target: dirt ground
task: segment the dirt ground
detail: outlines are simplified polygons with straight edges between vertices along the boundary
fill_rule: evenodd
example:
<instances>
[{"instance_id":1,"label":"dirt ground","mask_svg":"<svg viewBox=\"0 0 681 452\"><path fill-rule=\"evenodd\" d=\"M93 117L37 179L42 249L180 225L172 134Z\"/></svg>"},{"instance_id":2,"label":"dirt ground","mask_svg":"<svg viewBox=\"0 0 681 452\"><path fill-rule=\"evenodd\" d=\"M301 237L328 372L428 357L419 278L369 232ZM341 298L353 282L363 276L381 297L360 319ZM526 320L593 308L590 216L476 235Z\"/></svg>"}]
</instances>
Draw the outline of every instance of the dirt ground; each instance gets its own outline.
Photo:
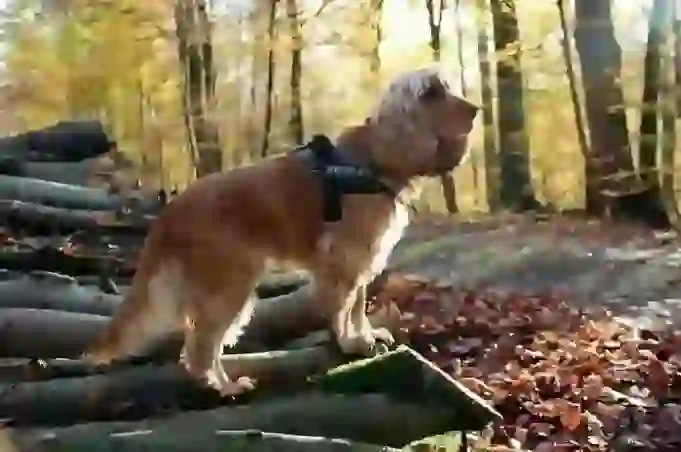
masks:
<instances>
[{"instance_id":1,"label":"dirt ground","mask_svg":"<svg viewBox=\"0 0 681 452\"><path fill-rule=\"evenodd\" d=\"M391 258L390 268L444 281L458 288L527 294L549 293L562 295L570 304L587 307L608 306L625 321L634 322L644 328L663 328L667 325L681 324L681 249L673 232L647 230L631 225L564 217L543 218L508 215L491 219L468 222L439 218L423 218L413 224Z\"/></svg>"}]
</instances>

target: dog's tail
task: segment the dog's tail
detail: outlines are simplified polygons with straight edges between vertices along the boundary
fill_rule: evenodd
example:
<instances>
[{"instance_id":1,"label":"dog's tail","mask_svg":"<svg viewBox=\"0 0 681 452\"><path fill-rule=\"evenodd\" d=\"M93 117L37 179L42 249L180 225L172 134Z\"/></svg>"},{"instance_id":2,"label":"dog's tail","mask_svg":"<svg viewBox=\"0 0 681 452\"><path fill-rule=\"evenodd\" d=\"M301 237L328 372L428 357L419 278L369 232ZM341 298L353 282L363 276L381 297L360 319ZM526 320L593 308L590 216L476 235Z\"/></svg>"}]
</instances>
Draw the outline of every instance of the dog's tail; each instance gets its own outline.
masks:
<instances>
[{"instance_id":1,"label":"dog's tail","mask_svg":"<svg viewBox=\"0 0 681 452\"><path fill-rule=\"evenodd\" d=\"M84 360L96 365L104 365L119 359L144 355L156 341L165 337L179 329L182 310L181 289L179 285L182 281L178 266L159 257L158 240L152 232L147 238L131 288L113 318L106 326L104 330L89 346L82 356Z\"/></svg>"}]
</instances>

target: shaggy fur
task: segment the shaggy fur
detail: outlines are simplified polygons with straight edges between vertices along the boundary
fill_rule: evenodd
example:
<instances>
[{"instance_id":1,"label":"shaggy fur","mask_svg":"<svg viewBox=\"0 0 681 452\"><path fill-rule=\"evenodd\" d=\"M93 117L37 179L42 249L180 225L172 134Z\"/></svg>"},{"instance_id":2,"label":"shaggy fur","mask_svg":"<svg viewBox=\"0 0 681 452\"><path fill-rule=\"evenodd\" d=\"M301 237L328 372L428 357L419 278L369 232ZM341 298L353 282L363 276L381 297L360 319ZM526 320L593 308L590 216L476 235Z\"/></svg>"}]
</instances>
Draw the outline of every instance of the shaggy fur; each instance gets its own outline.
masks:
<instances>
[{"instance_id":1,"label":"shaggy fur","mask_svg":"<svg viewBox=\"0 0 681 452\"><path fill-rule=\"evenodd\" d=\"M385 194L345 196L342 221L326 225L323 221L320 183L302 160L293 153L199 179L165 208L153 225L143 247L131 291L102 335L91 346L84 356L98 365L141 352L151 341L168 332L184 327L185 339L182 362L190 374L230 396L253 387L252 380L231 381L218 361L223 343L234 344L252 314L252 291L267 261L273 259L307 269L313 274L314 304L329 320L343 353L370 355L377 339L393 340L387 331L372 328L365 313L364 288L383 268L410 219L404 200L419 177L437 175L455 168L467 153L467 140L479 107L451 93L444 81L435 70L423 69L402 74L390 84L363 125L345 129L336 142L360 164L373 164L386 182L401 192L395 200Z\"/></svg>"}]
</instances>

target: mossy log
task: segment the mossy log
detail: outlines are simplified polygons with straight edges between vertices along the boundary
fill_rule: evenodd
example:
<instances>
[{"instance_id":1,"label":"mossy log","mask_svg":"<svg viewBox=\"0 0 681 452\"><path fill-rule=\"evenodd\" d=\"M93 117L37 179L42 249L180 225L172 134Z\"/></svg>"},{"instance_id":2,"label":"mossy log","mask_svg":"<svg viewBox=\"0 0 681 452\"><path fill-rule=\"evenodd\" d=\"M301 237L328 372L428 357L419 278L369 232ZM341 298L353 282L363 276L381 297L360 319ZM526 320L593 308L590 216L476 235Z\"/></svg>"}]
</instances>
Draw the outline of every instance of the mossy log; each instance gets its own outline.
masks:
<instances>
[{"instance_id":1,"label":"mossy log","mask_svg":"<svg viewBox=\"0 0 681 452\"><path fill-rule=\"evenodd\" d=\"M339 438L400 448L421 438L459 429L455 421L458 416L455 407L432 406L401 402L382 394L345 395L341 394L329 394L313 391L301 391L295 394L264 398L245 405L227 406L209 410L184 412L138 421L89 423L59 428L31 428L13 430L13 435L20 444L33 444L46 435L63 438L86 436L102 438L106 435L116 434L122 436L150 430L170 439L190 435L199 436L221 430L258 430L306 436ZM194 450L202 450L199 443Z\"/></svg>"},{"instance_id":2,"label":"mossy log","mask_svg":"<svg viewBox=\"0 0 681 452\"><path fill-rule=\"evenodd\" d=\"M93 434L58 436L47 434L43 436L15 441L14 448L17 452L149 452L153 451L164 452L289 452L399 452L400 449L345 440L341 439L270 433L253 430L224 430L193 432L185 431L172 433L162 430L148 430L123 434L105 435Z\"/></svg>"},{"instance_id":3,"label":"mossy log","mask_svg":"<svg viewBox=\"0 0 681 452\"><path fill-rule=\"evenodd\" d=\"M102 316L111 316L119 307L122 297L105 293L94 288L79 285L75 279L69 276L51 272L36 271L19 275L14 279L0 281L0 309L13 308L58 310L86 314L94 314Z\"/></svg>"},{"instance_id":4,"label":"mossy log","mask_svg":"<svg viewBox=\"0 0 681 452\"><path fill-rule=\"evenodd\" d=\"M83 230L104 234L146 235L153 217L145 216L131 220L118 220L111 211L77 210L60 208L13 200L0 200L0 224L14 233L22 233L34 236L68 235L76 231Z\"/></svg>"},{"instance_id":5,"label":"mossy log","mask_svg":"<svg viewBox=\"0 0 681 452\"><path fill-rule=\"evenodd\" d=\"M109 152L116 143L108 134L102 122L97 120L63 120L39 129L34 129L10 136L0 138L0 155L6 158L14 158L22 161L45 162L79 162L86 159L100 156Z\"/></svg>"},{"instance_id":6,"label":"mossy log","mask_svg":"<svg viewBox=\"0 0 681 452\"><path fill-rule=\"evenodd\" d=\"M0 357L49 358L66 358L75 357L81 354L85 348L104 327L109 321L109 317L92 314L87 314L55 310L14 308L0 309Z\"/></svg>"},{"instance_id":7,"label":"mossy log","mask_svg":"<svg viewBox=\"0 0 681 452\"><path fill-rule=\"evenodd\" d=\"M75 185L71 185L31 178L0 175L0 200L13 200L66 209L76 209L98 211L124 211L128 208L134 208L135 212L153 214L158 212L163 206L162 201L156 196L149 196L137 199L111 194L106 189L84 187Z\"/></svg>"},{"instance_id":8,"label":"mossy log","mask_svg":"<svg viewBox=\"0 0 681 452\"><path fill-rule=\"evenodd\" d=\"M0 253L0 268L13 271L28 272L38 270L59 273L71 276L88 275L98 276L103 275L113 275L126 277L131 277L135 271L134 264L118 257L102 255L75 255L67 254L58 249L50 247L45 247L37 249L29 250L4 251Z\"/></svg>"},{"instance_id":9,"label":"mossy log","mask_svg":"<svg viewBox=\"0 0 681 452\"><path fill-rule=\"evenodd\" d=\"M14 426L37 423L61 425L87 421L138 419L174 410L204 409L216 407L225 402L216 392L191 379L179 364L156 365L150 364L128 367L106 366L92 368L81 362L56 360L43 367L35 364L31 365L0 368L0 375L7 371L11 372L4 376L22 379L54 377L48 380L16 382L0 387L0 418L11 419ZM256 390L240 398L246 400L272 392L277 393L305 385L307 377L344 363L347 359L332 346L320 346L296 350L286 350L248 354L226 354L221 358L222 365L231 377L249 376L259 382ZM83 377L75 376L88 372L93 374Z\"/></svg>"}]
</instances>

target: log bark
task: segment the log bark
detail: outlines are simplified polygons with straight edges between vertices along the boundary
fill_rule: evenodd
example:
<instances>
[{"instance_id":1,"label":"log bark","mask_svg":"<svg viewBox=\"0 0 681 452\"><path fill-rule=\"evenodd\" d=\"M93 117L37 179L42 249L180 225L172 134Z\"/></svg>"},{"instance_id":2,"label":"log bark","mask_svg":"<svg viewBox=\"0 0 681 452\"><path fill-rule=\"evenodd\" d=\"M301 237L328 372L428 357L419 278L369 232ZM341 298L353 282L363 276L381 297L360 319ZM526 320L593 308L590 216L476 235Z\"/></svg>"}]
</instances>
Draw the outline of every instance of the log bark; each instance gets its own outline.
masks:
<instances>
[{"instance_id":1,"label":"log bark","mask_svg":"<svg viewBox=\"0 0 681 452\"><path fill-rule=\"evenodd\" d=\"M45 309L15 308L0 309L0 357L9 358L74 358L80 355L86 347L106 325L111 317L92 314ZM304 288L289 295L259 300L253 317L236 346L231 350L235 352L252 352L280 347L315 330L326 327L327 322L309 306L310 299L304 296ZM149 349L149 359L164 361L177 360L182 343L182 335L172 334ZM375 327L382 326L396 332L399 312L383 310L371 315L370 320ZM323 336L320 341L327 339Z\"/></svg>"},{"instance_id":2,"label":"log bark","mask_svg":"<svg viewBox=\"0 0 681 452\"><path fill-rule=\"evenodd\" d=\"M165 432L147 431L135 432L130 435L76 435L39 438L26 441L20 441L14 446L17 452L60 452L64 451L75 452L148 452L154 450L166 452L189 452L199 450L203 452L245 451L254 452L398 452L402 449L338 439L270 433L253 430L232 431L228 430L217 430L213 432L201 432L197 434L183 434L169 435Z\"/></svg>"},{"instance_id":3,"label":"log bark","mask_svg":"<svg viewBox=\"0 0 681 452\"><path fill-rule=\"evenodd\" d=\"M4 380L12 374L21 378L40 378L51 376L56 378L39 381L26 381L0 387L0 418L11 419L12 425L44 424L66 425L78 422L109 420L136 420L164 413L170 410L190 410L216 408L228 400L193 379L177 364L156 365L150 364L121 368L109 367L91 368L80 361L54 361L41 369L35 365L17 365L0 368L5 375ZM223 355L221 361L227 373L233 378L248 376L257 380L258 387L253 391L238 397L237 401L263 398L267 395L289 392L305 386L307 375L320 373L347 361L333 346L320 346L297 350ZM76 375L93 372L85 377Z\"/></svg>"},{"instance_id":4,"label":"log bark","mask_svg":"<svg viewBox=\"0 0 681 452\"><path fill-rule=\"evenodd\" d=\"M151 430L165 437L178 439L189 432L193 435L220 430L249 430L274 431L285 434L342 438L350 440L399 447L422 438L458 429L456 422L457 410L450 407L420 405L396 401L382 394L367 394L351 396L313 392L301 392L295 395L272 398L240 406L226 406L218 409L180 413L164 418L151 419L139 422L105 422L85 424L64 428L51 428L47 430L14 430L14 437L20 442L36 441L46 434L64 438L80 435L100 437L116 433L121 436L135 432Z\"/></svg>"},{"instance_id":5,"label":"log bark","mask_svg":"<svg viewBox=\"0 0 681 452\"><path fill-rule=\"evenodd\" d=\"M90 256L66 254L59 250L51 247L44 247L39 249L22 251L3 251L0 255L0 268L8 270L25 272L38 271L56 272L71 276L88 275L112 275L126 277L132 277L135 270L132 263L126 262L122 259L110 256Z\"/></svg>"},{"instance_id":6,"label":"log bark","mask_svg":"<svg viewBox=\"0 0 681 452\"><path fill-rule=\"evenodd\" d=\"M0 281L0 309L9 308L43 309L64 311L87 314L94 314L102 316L112 316L118 308L122 299L120 296L112 295L88 288L79 285L74 278L54 273L42 272L33 272L10 280Z\"/></svg>"},{"instance_id":7,"label":"log bark","mask_svg":"<svg viewBox=\"0 0 681 452\"><path fill-rule=\"evenodd\" d=\"M10 278L0 281L0 308L19 308L56 310L105 316L113 316L124 297L104 292L93 285L89 286L80 285L77 279L63 274L41 271L33 271L28 273L19 273ZM266 276L255 288L259 298L269 298L283 295L296 290L306 282L306 277L301 274L275 274ZM117 287L124 295L129 287Z\"/></svg>"},{"instance_id":8,"label":"log bark","mask_svg":"<svg viewBox=\"0 0 681 452\"><path fill-rule=\"evenodd\" d=\"M146 235L149 227L154 217L146 216L132 220L117 220L111 211L99 211L66 209L19 201L0 200L0 223L12 233L23 233L35 236L67 235L80 230L86 230L102 234Z\"/></svg>"},{"instance_id":9,"label":"log bark","mask_svg":"<svg viewBox=\"0 0 681 452\"><path fill-rule=\"evenodd\" d=\"M30 178L0 175L0 199L7 200L13 200L41 204L49 206L67 209L97 210L108 211L122 211L132 207L139 213L155 213L163 206L158 197L153 196L140 199L135 199L109 194L106 189L90 188L53 182Z\"/></svg>"},{"instance_id":10,"label":"log bark","mask_svg":"<svg viewBox=\"0 0 681 452\"><path fill-rule=\"evenodd\" d=\"M0 174L10 176L25 177L66 184L82 186L87 186L91 178L92 168L96 166L98 158L90 158L77 162L32 162L9 157L4 157L0 159Z\"/></svg>"},{"instance_id":11,"label":"log bark","mask_svg":"<svg viewBox=\"0 0 681 452\"><path fill-rule=\"evenodd\" d=\"M0 357L57 358L73 358L79 355L105 324L121 297L116 295L109 295L72 284L70 279L58 276L35 272L25 280L4 281L7 297L4 302L0 296ZM238 352L255 352L264 349L280 348L288 342L304 336L313 331L327 328L327 322L317 310L311 297L309 285L304 285L292 293L258 300L251 320L233 351ZM178 335L172 335L149 352L156 359L176 359L182 340ZM382 326L396 332L401 314L395 309L386 308L369 316L374 327ZM283 275L279 277L268 277L260 285L262 292L272 292L305 280L303 275L290 279ZM37 287L51 287L55 294L49 294L27 287L33 280ZM0 281L0 294L4 283ZM40 284L36 279L44 279ZM20 299L25 296L26 303ZM42 339L47 336L49 341Z\"/></svg>"},{"instance_id":12,"label":"log bark","mask_svg":"<svg viewBox=\"0 0 681 452\"><path fill-rule=\"evenodd\" d=\"M0 357L55 358L59 357L68 358L75 357L82 353L85 347L103 328L109 320L109 317L95 315L53 310L13 308L0 309Z\"/></svg>"},{"instance_id":13,"label":"log bark","mask_svg":"<svg viewBox=\"0 0 681 452\"><path fill-rule=\"evenodd\" d=\"M256 294L259 298L270 298L288 294L295 291L309 282L309 278L303 273L291 273L279 274L273 273L265 276L261 282L257 285L255 290ZM109 294L113 283L118 291L112 293L126 294L131 284L131 278L127 277L115 277L102 280L101 276L86 275L75 277L79 284L88 288L104 291Z\"/></svg>"},{"instance_id":14,"label":"log bark","mask_svg":"<svg viewBox=\"0 0 681 452\"><path fill-rule=\"evenodd\" d=\"M31 161L50 162L79 162L86 159L96 157L108 153L111 149L116 147L116 143L108 137L103 125L100 121L60 121L45 128L32 130L12 136L0 138L0 155Z\"/></svg>"},{"instance_id":15,"label":"log bark","mask_svg":"<svg viewBox=\"0 0 681 452\"><path fill-rule=\"evenodd\" d=\"M222 358L222 365L231 376L249 376L258 380L259 384L270 383L285 384L303 379L308 375L343 363L345 359L338 351L336 347L332 347L327 344L289 350L240 354L225 354ZM54 379L67 378L80 378L104 375L108 380L125 379L130 371L134 361L106 366L95 366L78 359L63 359L41 360L21 358L0 360L0 381L17 383L22 382L43 382ZM146 363L137 367L147 369L139 374L153 382L154 375L164 375L164 372L177 372L173 376L180 383L185 380L179 369L173 369L174 363L166 371L163 366ZM95 389L100 382L96 379L90 382ZM138 374L135 369L133 376Z\"/></svg>"}]
</instances>

